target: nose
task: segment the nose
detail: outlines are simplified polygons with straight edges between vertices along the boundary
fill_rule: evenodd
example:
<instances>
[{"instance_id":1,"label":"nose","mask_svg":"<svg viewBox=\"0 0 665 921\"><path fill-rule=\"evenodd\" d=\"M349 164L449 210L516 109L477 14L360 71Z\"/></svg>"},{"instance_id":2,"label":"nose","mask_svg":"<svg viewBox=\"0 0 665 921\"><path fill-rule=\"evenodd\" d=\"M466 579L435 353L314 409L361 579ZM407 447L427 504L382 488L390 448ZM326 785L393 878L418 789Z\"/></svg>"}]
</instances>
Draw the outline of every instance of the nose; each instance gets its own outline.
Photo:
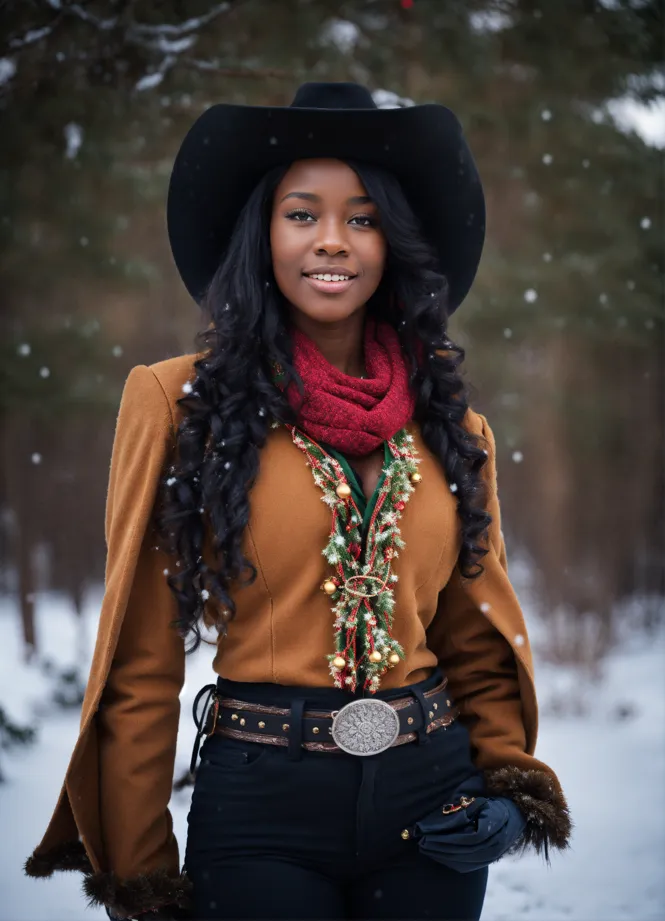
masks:
<instances>
[{"instance_id":1,"label":"nose","mask_svg":"<svg viewBox=\"0 0 665 921\"><path fill-rule=\"evenodd\" d=\"M340 222L334 218L327 221L320 221L317 227L319 232L314 242L314 252L318 255L326 255L330 256L339 255L348 255L350 249L346 235L346 226L344 222Z\"/></svg>"}]
</instances>

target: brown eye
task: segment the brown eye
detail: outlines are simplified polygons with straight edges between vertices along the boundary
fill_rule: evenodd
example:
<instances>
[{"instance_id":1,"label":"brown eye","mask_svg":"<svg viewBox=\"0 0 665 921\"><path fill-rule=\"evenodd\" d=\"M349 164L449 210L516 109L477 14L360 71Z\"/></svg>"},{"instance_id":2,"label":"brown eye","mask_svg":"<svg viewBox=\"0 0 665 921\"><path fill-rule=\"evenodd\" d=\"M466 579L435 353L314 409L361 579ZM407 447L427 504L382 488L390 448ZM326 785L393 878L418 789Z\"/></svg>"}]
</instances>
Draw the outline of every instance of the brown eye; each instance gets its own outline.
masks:
<instances>
[{"instance_id":1,"label":"brown eye","mask_svg":"<svg viewBox=\"0 0 665 921\"><path fill-rule=\"evenodd\" d=\"M358 226L371 227L378 226L378 220L374 216L368 215L355 215L350 221L350 223L355 221L362 222Z\"/></svg>"},{"instance_id":2,"label":"brown eye","mask_svg":"<svg viewBox=\"0 0 665 921\"><path fill-rule=\"evenodd\" d=\"M288 219L298 222L308 222L309 217L310 218L315 221L315 216L310 212L304 209L295 209L289 212L284 216Z\"/></svg>"}]
</instances>

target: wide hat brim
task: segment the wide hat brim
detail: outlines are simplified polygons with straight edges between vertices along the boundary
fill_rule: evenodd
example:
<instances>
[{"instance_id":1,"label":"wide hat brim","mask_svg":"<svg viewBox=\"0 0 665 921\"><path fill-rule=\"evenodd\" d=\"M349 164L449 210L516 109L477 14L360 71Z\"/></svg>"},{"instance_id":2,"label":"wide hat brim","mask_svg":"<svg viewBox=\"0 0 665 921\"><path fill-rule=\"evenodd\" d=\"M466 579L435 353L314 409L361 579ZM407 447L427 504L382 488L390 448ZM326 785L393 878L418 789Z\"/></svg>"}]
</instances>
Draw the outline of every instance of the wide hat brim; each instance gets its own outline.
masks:
<instances>
[{"instance_id":1,"label":"wide hat brim","mask_svg":"<svg viewBox=\"0 0 665 921\"><path fill-rule=\"evenodd\" d=\"M436 103L397 108L338 108L299 106L255 106L216 104L207 109L188 131L177 154L169 185L167 205L168 234L175 263L190 295L200 303L220 263L238 217L258 179L276 165L306 158L354 159L386 168L396 176L439 259L439 267L449 281L449 314L459 307L470 289L478 268L485 236L485 200L480 177L459 121L451 110Z\"/></svg>"}]
</instances>

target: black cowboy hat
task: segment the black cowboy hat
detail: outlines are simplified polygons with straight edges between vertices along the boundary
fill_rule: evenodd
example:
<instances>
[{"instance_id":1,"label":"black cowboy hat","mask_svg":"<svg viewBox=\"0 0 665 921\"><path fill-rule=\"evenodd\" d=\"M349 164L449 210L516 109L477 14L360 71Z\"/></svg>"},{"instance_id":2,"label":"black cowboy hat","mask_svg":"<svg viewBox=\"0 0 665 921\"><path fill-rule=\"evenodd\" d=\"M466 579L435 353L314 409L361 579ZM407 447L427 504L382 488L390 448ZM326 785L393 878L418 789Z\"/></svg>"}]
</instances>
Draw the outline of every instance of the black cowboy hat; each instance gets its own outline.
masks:
<instances>
[{"instance_id":1,"label":"black cowboy hat","mask_svg":"<svg viewBox=\"0 0 665 921\"><path fill-rule=\"evenodd\" d=\"M299 159L321 157L364 161L388 169L396 176L435 250L450 286L450 314L460 305L472 285L480 260L485 234L485 201L480 178L457 116L441 104L427 104L398 108L378 108L367 88L351 83L307 83L299 88L291 106L213 105L200 116L185 136L175 161L169 185L167 209L168 233L175 263L190 294L199 304L220 262L240 212L257 181L273 166Z\"/></svg>"}]
</instances>

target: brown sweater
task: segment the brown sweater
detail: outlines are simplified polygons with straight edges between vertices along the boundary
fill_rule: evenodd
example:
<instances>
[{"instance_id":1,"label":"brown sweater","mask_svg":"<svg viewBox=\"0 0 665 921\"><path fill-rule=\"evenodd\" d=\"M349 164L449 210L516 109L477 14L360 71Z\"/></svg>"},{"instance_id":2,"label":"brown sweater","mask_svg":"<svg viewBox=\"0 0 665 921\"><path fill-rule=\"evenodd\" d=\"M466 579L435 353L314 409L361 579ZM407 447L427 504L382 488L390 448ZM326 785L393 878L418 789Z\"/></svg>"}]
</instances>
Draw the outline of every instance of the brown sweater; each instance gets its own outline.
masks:
<instances>
[{"instance_id":1,"label":"brown sweater","mask_svg":"<svg viewBox=\"0 0 665 921\"><path fill-rule=\"evenodd\" d=\"M123 392L112 457L106 517L107 559L106 583L95 652L83 707L80 733L54 814L26 869L31 875L48 875L57 869L82 869L86 894L98 903L140 910L136 905L169 904L182 898L188 882L179 872L179 854L169 811L179 713L179 695L184 679L184 643L169 626L177 611L163 571L174 562L155 548L150 525L160 475L168 461L180 416L176 402L186 381L194 379L194 354L132 369ZM425 445L415 422L409 426L420 458L422 479L403 512L399 527L406 546L396 561L394 634L405 651L405 659L382 676L381 689L407 685L427 677L439 663L469 731L475 764L486 773L490 793L512 796L528 816L526 844L566 848L572 828L565 800L553 769L536 759L537 709L532 658L523 614L508 576L497 489L494 436L484 416L469 409L466 426L486 439L489 460L484 469L490 488L489 511L493 518L483 576L466 583L456 567L461 538L455 499L438 462ZM330 570L321 552L330 531L330 513L287 429L273 430L261 455L260 473L250 496L250 521L244 537L244 552L259 571L255 584L236 592L237 612L226 639L220 640L212 668L232 680L320 687L332 686L326 655L333 650L331 602L319 588ZM136 877L144 874L140 897L136 896Z\"/></svg>"}]
</instances>

